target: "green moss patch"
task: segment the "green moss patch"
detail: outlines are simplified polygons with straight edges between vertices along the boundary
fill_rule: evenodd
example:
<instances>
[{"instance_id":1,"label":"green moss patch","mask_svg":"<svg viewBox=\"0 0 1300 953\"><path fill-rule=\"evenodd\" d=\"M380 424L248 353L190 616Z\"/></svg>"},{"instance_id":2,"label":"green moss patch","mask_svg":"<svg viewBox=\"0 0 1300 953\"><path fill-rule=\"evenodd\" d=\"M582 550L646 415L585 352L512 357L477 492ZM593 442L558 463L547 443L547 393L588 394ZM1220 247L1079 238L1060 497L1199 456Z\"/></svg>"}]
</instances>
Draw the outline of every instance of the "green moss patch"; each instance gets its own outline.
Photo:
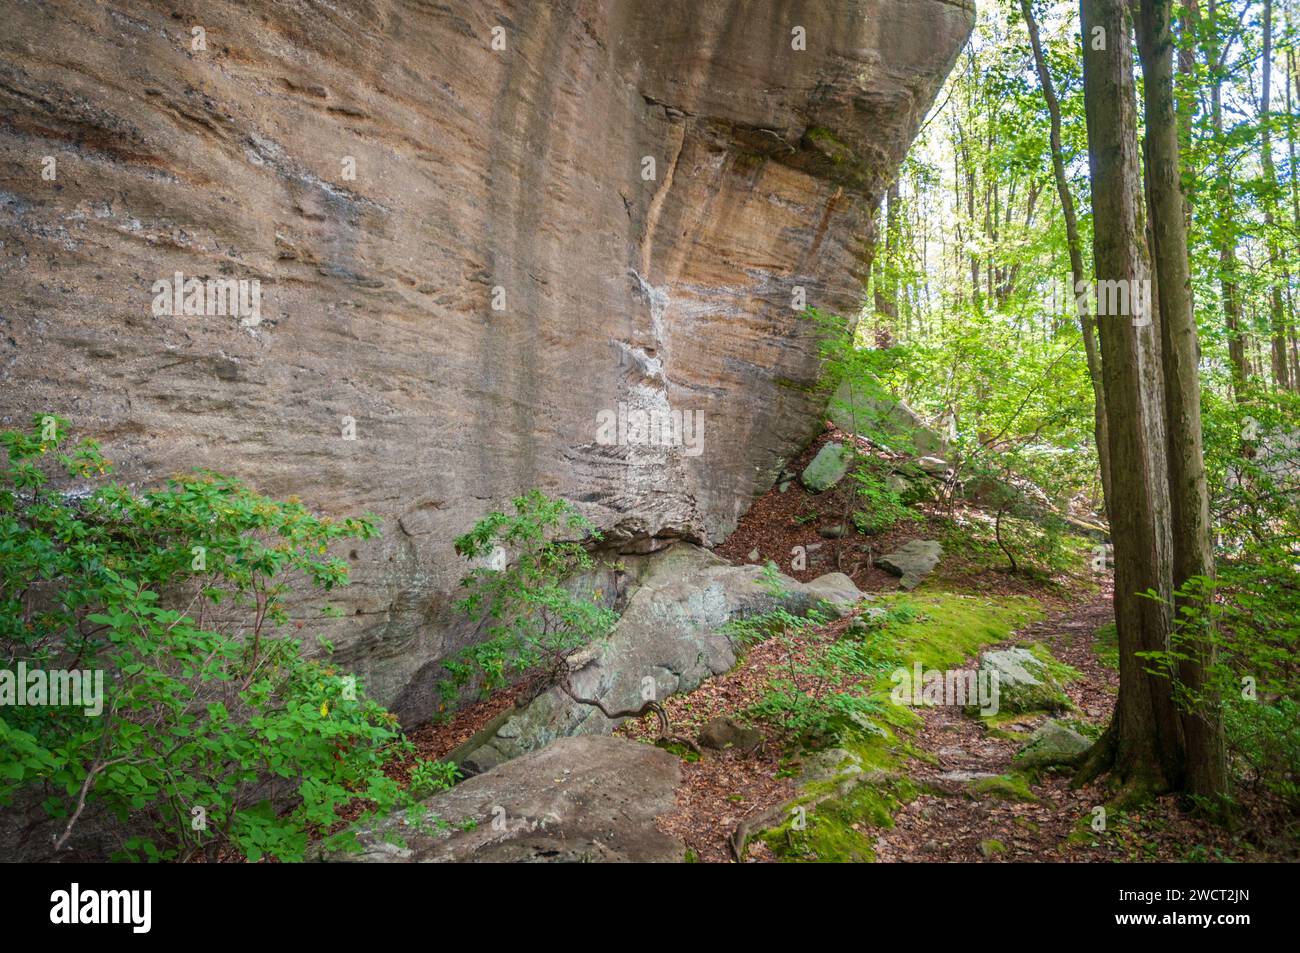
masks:
<instances>
[{"instance_id":1,"label":"green moss patch","mask_svg":"<svg viewBox=\"0 0 1300 953\"><path fill-rule=\"evenodd\" d=\"M973 794L992 797L1009 801L1036 802L1040 799L1030 789L1028 779L1024 774L1013 773L990 778L982 779L971 784L969 789Z\"/></svg>"},{"instance_id":2,"label":"green moss patch","mask_svg":"<svg viewBox=\"0 0 1300 953\"><path fill-rule=\"evenodd\" d=\"M921 721L919 712L891 701L892 678L883 673L870 693L880 706L872 718L873 728L838 739L836 745L847 753L829 768L832 774L808 779L788 807L780 824L756 834L780 859L795 862L865 862L873 860L874 831L892 826L894 814L920 792L916 784L904 774L910 759L932 759L911 745L909 738ZM1035 600L1023 597L998 598L937 592L880 596L872 605L894 610L887 636L901 666L942 670L960 667L987 645L1005 641L1018 628L1042 616L1041 607ZM1023 778L1014 792L1035 801Z\"/></svg>"},{"instance_id":3,"label":"green moss patch","mask_svg":"<svg viewBox=\"0 0 1300 953\"><path fill-rule=\"evenodd\" d=\"M894 813L917 794L916 786L907 778L895 777L887 779L868 781L855 785L842 797L792 803L781 825L763 832L760 838L781 860L792 862L870 862L874 860L874 829L892 827Z\"/></svg>"},{"instance_id":4,"label":"green moss patch","mask_svg":"<svg viewBox=\"0 0 1300 953\"><path fill-rule=\"evenodd\" d=\"M988 597L940 592L886 595L872 604L887 606L905 602L917 611L913 621L898 625L890 632L905 667L919 661L925 669L946 669L959 667L986 646L1004 641L1017 629L1044 616L1041 605L1030 597L1006 596L994 599Z\"/></svg>"}]
</instances>

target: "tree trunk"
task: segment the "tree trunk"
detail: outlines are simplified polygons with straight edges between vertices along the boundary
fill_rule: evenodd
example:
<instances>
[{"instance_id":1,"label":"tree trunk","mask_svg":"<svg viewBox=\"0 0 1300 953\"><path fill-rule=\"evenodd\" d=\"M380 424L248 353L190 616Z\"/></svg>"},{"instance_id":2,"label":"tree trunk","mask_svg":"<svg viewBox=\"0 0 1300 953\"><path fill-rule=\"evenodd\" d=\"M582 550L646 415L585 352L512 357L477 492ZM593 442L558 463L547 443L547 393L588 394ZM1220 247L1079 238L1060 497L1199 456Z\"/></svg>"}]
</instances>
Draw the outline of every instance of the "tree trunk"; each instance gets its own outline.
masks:
<instances>
[{"instance_id":1,"label":"tree trunk","mask_svg":"<svg viewBox=\"0 0 1300 953\"><path fill-rule=\"evenodd\" d=\"M1054 176L1064 220L1071 271L1071 299L1077 301L1076 295L1086 282L1075 208L1066 173L1061 138L1061 111L1055 88L1042 51L1038 26L1034 16L1030 0L1021 0L1021 7L1028 30L1034 59L1050 118L1050 143ZM1094 394L1094 418L1104 500L1110 498L1110 485L1109 442L1106 401L1097 338L1096 318L1089 307L1077 307L1077 311L1082 333L1086 362Z\"/></svg>"},{"instance_id":2,"label":"tree trunk","mask_svg":"<svg viewBox=\"0 0 1300 953\"><path fill-rule=\"evenodd\" d=\"M1271 66L1273 33L1272 28L1272 0L1264 0L1261 96L1259 114L1261 137L1261 165L1266 193L1262 202L1267 243L1270 278L1270 324L1272 335L1272 366L1275 385L1280 389L1292 389L1288 351L1287 332L1281 284L1279 280L1280 256L1274 229L1277 183L1271 136Z\"/></svg>"},{"instance_id":3,"label":"tree trunk","mask_svg":"<svg viewBox=\"0 0 1300 953\"><path fill-rule=\"evenodd\" d=\"M875 311L887 319L887 327L895 328L898 314L897 291L897 269L896 260L898 240L898 206L900 199L899 183L896 177L887 190L884 235L884 254L879 256L874 298Z\"/></svg>"},{"instance_id":4,"label":"tree trunk","mask_svg":"<svg viewBox=\"0 0 1300 953\"><path fill-rule=\"evenodd\" d=\"M1148 673L1139 652L1167 650L1171 624L1171 552L1164 402L1158 315L1152 314L1148 323L1135 323L1132 316L1109 315L1099 321L1103 379L1108 412L1112 492L1107 502L1115 558L1115 610L1120 652L1120 689L1112 721L1083 764L1078 780L1084 782L1109 769L1123 787L1121 801L1181 786L1184 771L1183 730L1168 677ZM1094 212L1094 261L1097 280L1135 281L1140 289L1150 276L1146 258L1136 135L1136 107L1131 44L1124 0L1081 0L1084 89Z\"/></svg>"},{"instance_id":5,"label":"tree trunk","mask_svg":"<svg viewBox=\"0 0 1300 953\"><path fill-rule=\"evenodd\" d=\"M1227 171L1227 157L1223 133L1222 84L1223 55L1218 40L1217 0L1209 0L1208 11L1212 39L1207 47L1207 65L1211 74L1211 114L1216 154L1216 176L1215 191L1218 201L1217 220L1212 227L1212 234L1218 255L1221 299L1227 333L1234 394L1237 401L1244 400L1249 374L1237 281L1238 267L1236 252L1235 213L1231 180Z\"/></svg>"},{"instance_id":6,"label":"tree trunk","mask_svg":"<svg viewBox=\"0 0 1300 953\"><path fill-rule=\"evenodd\" d=\"M1192 299L1184 201L1180 175L1180 139L1173 85L1172 0L1142 0L1137 16L1140 59L1143 72L1150 230L1159 324L1166 418L1166 440L1172 540L1172 586L1175 591L1195 577L1209 578L1213 572L1212 538L1202 440L1199 371L1199 346ZM1181 711L1186 761L1185 791L1217 800L1227 793L1227 777L1222 726L1217 700L1205 697L1207 668L1214 663L1213 647L1200 631L1181 632L1189 641L1179 644L1189 657L1179 664L1178 681L1197 702ZM1208 610L1199 599L1191 605L1180 595L1174 603L1174 619L1184 619L1183 609Z\"/></svg>"}]
</instances>

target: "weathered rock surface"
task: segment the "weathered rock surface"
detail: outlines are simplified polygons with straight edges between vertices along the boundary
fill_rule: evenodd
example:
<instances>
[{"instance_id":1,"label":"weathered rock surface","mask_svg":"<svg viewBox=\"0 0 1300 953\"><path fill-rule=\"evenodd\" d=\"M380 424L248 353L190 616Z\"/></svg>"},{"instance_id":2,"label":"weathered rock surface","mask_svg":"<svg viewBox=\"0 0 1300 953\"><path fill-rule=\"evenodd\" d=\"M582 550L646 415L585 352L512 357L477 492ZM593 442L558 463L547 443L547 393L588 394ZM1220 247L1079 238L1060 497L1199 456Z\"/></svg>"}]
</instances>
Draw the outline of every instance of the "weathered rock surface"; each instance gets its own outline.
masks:
<instances>
[{"instance_id":1,"label":"weathered rock surface","mask_svg":"<svg viewBox=\"0 0 1300 953\"><path fill-rule=\"evenodd\" d=\"M998 708L1000 715L1034 711L1055 711L1068 709L1071 704L1063 688L1044 662L1027 649L1017 647L1009 649L987 652L980 658L980 671L996 673L998 681Z\"/></svg>"},{"instance_id":2,"label":"weathered rock surface","mask_svg":"<svg viewBox=\"0 0 1300 953\"><path fill-rule=\"evenodd\" d=\"M654 557L609 637L570 657L569 692L551 687L505 721L490 739L461 759L462 768L479 773L565 736L594 733L609 734L621 719L610 719L596 707L574 699L598 699L609 712L637 710L648 697L660 701L672 694L690 691L707 678L728 671L736 662L735 646L723 628L727 622L781 608L801 614L829 599L842 604L858 602L863 596L843 574L834 573L805 584L788 577L779 577L785 592L777 595L764 579L762 566L735 566L691 544L681 543Z\"/></svg>"},{"instance_id":3,"label":"weathered rock surface","mask_svg":"<svg viewBox=\"0 0 1300 953\"><path fill-rule=\"evenodd\" d=\"M881 557L878 563L881 567L901 577L900 586L906 590L912 590L933 571L942 555L942 546L938 541L917 539L909 541L897 550Z\"/></svg>"},{"instance_id":4,"label":"weathered rock surface","mask_svg":"<svg viewBox=\"0 0 1300 953\"><path fill-rule=\"evenodd\" d=\"M418 821L401 811L357 831L361 853L339 852L319 858L332 861L396 863L429 862L674 862L684 859L684 845L655 828L655 817L674 809L674 791L680 780L680 759L655 747L622 739L587 736L561 739L542 749L468 780L422 802L428 816ZM439 830L430 821L434 816L451 827Z\"/></svg>"},{"instance_id":5,"label":"weathered rock surface","mask_svg":"<svg viewBox=\"0 0 1300 953\"><path fill-rule=\"evenodd\" d=\"M847 432L883 439L894 450L922 455L947 453L949 447L943 437L926 423L906 402L883 392L869 394L861 389L855 390L846 380L835 389L828 406L829 416L836 426Z\"/></svg>"},{"instance_id":6,"label":"weathered rock surface","mask_svg":"<svg viewBox=\"0 0 1300 953\"><path fill-rule=\"evenodd\" d=\"M733 719L723 716L719 716L710 720L700 731L697 740L700 747L718 750L733 748L749 751L758 746L763 740L762 732L758 729L741 725Z\"/></svg>"},{"instance_id":7,"label":"weathered rock surface","mask_svg":"<svg viewBox=\"0 0 1300 953\"><path fill-rule=\"evenodd\" d=\"M804 592L831 605L840 617L848 615L865 597L849 576L840 572L831 572L818 577L804 585Z\"/></svg>"},{"instance_id":8,"label":"weathered rock surface","mask_svg":"<svg viewBox=\"0 0 1300 953\"><path fill-rule=\"evenodd\" d=\"M843 445L837 442L828 442L822 446L803 471L800 478L804 486L814 493L820 493L836 485L847 473L851 457Z\"/></svg>"},{"instance_id":9,"label":"weathered rock surface","mask_svg":"<svg viewBox=\"0 0 1300 953\"><path fill-rule=\"evenodd\" d=\"M1040 768L1061 765L1073 765L1079 762L1090 748L1092 743L1082 735L1058 721L1049 720L1034 731L1029 740L1015 755L1014 759L1016 768Z\"/></svg>"},{"instance_id":10,"label":"weathered rock surface","mask_svg":"<svg viewBox=\"0 0 1300 953\"><path fill-rule=\"evenodd\" d=\"M48 0L5 4L0 35L0 391L0 424L58 411L79 431L101 439L125 480L146 484L191 467L215 467L331 514L372 512L384 519L383 537L348 552L355 584L335 596L346 617L313 627L337 646L336 658L408 721L425 719L432 662L475 637L450 608L463 568L450 543L479 517L531 486L574 500L615 540L638 549L654 536L719 541L823 418L814 334L790 305L797 287L811 305L849 315L856 307L871 248L871 213L974 21L967 0L859 0L768 3L621 0L304 3ZM154 282L183 277L260 281L258 313L153 314ZM701 412L703 442L650 446L597 429L601 412ZM793 27L803 27L806 50L791 49Z\"/></svg>"},{"instance_id":11,"label":"weathered rock surface","mask_svg":"<svg viewBox=\"0 0 1300 953\"><path fill-rule=\"evenodd\" d=\"M934 456L925 456L916 460L916 465L923 471L932 476L942 476L948 473L951 468L947 461L941 458Z\"/></svg>"}]
</instances>

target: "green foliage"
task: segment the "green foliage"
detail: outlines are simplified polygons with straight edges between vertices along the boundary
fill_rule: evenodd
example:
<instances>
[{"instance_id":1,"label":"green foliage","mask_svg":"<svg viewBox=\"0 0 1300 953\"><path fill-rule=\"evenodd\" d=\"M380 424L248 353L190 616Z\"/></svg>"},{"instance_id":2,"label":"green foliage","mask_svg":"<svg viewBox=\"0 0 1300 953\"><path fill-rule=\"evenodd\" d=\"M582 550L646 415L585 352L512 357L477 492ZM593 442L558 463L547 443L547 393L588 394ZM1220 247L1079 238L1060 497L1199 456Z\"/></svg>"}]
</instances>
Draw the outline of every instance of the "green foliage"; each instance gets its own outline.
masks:
<instances>
[{"instance_id":1,"label":"green foliage","mask_svg":"<svg viewBox=\"0 0 1300 953\"><path fill-rule=\"evenodd\" d=\"M41 789L46 812L65 821L67 834L91 812L112 815L137 832L121 845L121 858L157 860L231 849L248 859L301 859L311 834L337 825L344 807L358 801L383 811L402 801L402 792L382 769L403 748L394 717L366 697L353 678L303 656L300 643L281 632L290 622L300 630L308 620L291 618L285 599L295 581L327 591L347 582L346 564L328 554L332 541L373 537L372 520L318 517L296 500L278 501L258 495L236 479L208 472L170 478L162 489L137 492L118 483L95 484L112 470L92 440L66 450L66 422L41 416L30 433L0 433L7 460L0 474L0 654L31 669L103 671L106 696L99 716L53 705L0 707L0 802L9 804L22 792Z\"/></svg>"},{"instance_id":2,"label":"green foliage","mask_svg":"<svg viewBox=\"0 0 1300 953\"><path fill-rule=\"evenodd\" d=\"M455 763L432 761L418 758L411 771L409 790L413 796L423 798L453 787L461 777L461 771Z\"/></svg>"},{"instance_id":3,"label":"green foliage","mask_svg":"<svg viewBox=\"0 0 1300 953\"><path fill-rule=\"evenodd\" d=\"M905 502L901 493L891 485L884 467L875 458L867 458L851 474L856 491L856 505L861 508L854 511L852 519L859 532L868 535L874 535L885 531L903 521L921 521L923 516Z\"/></svg>"},{"instance_id":4,"label":"green foliage","mask_svg":"<svg viewBox=\"0 0 1300 953\"><path fill-rule=\"evenodd\" d=\"M777 637L785 649L783 661L770 667L764 696L744 713L749 718L766 722L784 734L808 744L822 745L850 735L880 732L873 719L883 712L881 700L871 696L870 685L897 660L885 633L890 625L911 618L911 610L903 604L874 616L861 617L842 637L828 637L820 631L830 617L815 610L802 618L779 608L757 617L732 623L730 631L743 642Z\"/></svg>"},{"instance_id":5,"label":"green foliage","mask_svg":"<svg viewBox=\"0 0 1300 953\"><path fill-rule=\"evenodd\" d=\"M468 593L456 606L474 621L486 624L486 638L443 660L448 676L439 687L445 702L454 699L464 687L477 679L484 695L524 675L555 678L565 658L579 647L607 634L616 620L615 613L598 603L599 592L589 597L574 592L572 576L595 567L587 546L603 537L568 501L552 499L535 490L513 500L514 513L492 512L455 541L455 551L468 559L482 561L509 553L514 558L506 568L477 565L462 582ZM578 539L560 537L564 534L580 534Z\"/></svg>"},{"instance_id":6,"label":"green foliage","mask_svg":"<svg viewBox=\"0 0 1300 953\"><path fill-rule=\"evenodd\" d=\"M1300 652L1300 447L1300 396L1252 390L1242 402L1220 399L1207 391L1204 414L1206 463L1211 491L1211 511L1220 535L1214 578L1194 577L1180 590L1175 633L1168 651L1140 653L1153 673L1168 674L1203 647L1214 649L1204 690L1194 695L1181 683L1176 685L1176 700L1189 710L1222 710L1230 764L1237 784L1268 790L1300 808L1300 724L1300 680L1296 676L1296 659Z\"/></svg>"},{"instance_id":7,"label":"green foliage","mask_svg":"<svg viewBox=\"0 0 1300 953\"><path fill-rule=\"evenodd\" d=\"M1226 697L1223 709L1225 730L1229 747L1234 754L1238 783L1255 788L1264 788L1282 797L1293 811L1300 811L1300 706L1293 698L1281 697L1269 703L1256 699L1245 699L1238 693Z\"/></svg>"}]
</instances>

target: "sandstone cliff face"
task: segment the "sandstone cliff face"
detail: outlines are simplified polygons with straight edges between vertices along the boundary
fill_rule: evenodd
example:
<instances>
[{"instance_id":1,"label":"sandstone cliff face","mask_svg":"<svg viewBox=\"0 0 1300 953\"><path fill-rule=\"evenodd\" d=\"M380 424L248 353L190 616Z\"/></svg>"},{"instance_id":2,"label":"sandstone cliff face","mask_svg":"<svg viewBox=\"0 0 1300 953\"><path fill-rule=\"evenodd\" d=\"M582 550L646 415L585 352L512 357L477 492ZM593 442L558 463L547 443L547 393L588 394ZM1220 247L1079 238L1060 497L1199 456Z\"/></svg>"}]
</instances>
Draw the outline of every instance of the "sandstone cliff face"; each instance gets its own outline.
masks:
<instances>
[{"instance_id":1,"label":"sandstone cliff face","mask_svg":"<svg viewBox=\"0 0 1300 953\"><path fill-rule=\"evenodd\" d=\"M799 286L813 306L852 313L870 252L870 214L972 25L973 3L942 0L600 0L311 3L4 0L0 5L0 419L10 425L40 411L65 414L78 432L100 437L125 478L144 484L195 466L233 472L268 494L296 494L323 512L379 514L384 537L351 552L354 584L338 599L349 614L327 633L377 696L413 721L425 716L433 660L472 636L453 623L451 593L462 570L450 542L477 518L530 486L572 499L628 548L648 548L656 535L716 543L821 419L814 344L791 304ZM702 448L603 444L597 416L621 407L703 414ZM259 309L187 316L154 314L155 282L189 277L260 281Z\"/></svg>"}]
</instances>

